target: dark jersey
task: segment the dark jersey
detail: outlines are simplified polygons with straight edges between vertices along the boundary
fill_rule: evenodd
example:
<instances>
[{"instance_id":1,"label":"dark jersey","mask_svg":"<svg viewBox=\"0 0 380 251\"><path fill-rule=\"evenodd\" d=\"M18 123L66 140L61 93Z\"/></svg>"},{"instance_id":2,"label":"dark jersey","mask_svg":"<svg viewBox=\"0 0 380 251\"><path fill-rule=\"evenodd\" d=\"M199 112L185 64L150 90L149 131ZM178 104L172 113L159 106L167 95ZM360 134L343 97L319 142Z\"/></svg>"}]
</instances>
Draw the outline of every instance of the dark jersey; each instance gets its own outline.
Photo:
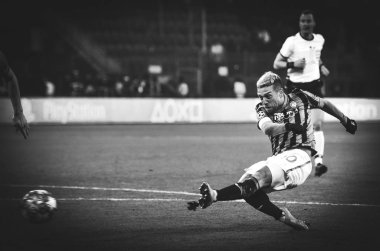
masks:
<instances>
[{"instance_id":1,"label":"dark jersey","mask_svg":"<svg viewBox=\"0 0 380 251\"><path fill-rule=\"evenodd\" d=\"M261 102L256 105L257 118L259 123L261 119L267 117L275 123L295 123L303 125L307 130L301 134L296 134L291 131L289 131L273 136L269 136L271 143L273 156L275 155L289 149L298 148L307 148L311 150L314 155L316 150L314 150L315 144L313 126L311 122L311 109L319 107L320 101L320 97L305 91L298 89L293 89L293 91L288 94L288 103L282 111L274 113L267 113Z\"/></svg>"}]
</instances>

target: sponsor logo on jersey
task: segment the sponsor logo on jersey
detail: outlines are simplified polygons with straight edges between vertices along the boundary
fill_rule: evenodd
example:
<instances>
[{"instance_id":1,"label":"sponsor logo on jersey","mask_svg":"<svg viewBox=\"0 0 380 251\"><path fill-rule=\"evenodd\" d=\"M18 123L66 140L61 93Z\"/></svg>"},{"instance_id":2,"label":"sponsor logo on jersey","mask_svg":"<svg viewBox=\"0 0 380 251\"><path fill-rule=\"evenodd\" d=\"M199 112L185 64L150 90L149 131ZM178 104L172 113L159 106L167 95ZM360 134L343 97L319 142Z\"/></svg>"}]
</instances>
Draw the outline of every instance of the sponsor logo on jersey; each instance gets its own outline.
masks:
<instances>
[{"instance_id":1,"label":"sponsor logo on jersey","mask_svg":"<svg viewBox=\"0 0 380 251\"><path fill-rule=\"evenodd\" d=\"M297 107L297 105L295 101L291 101L290 103L290 107L293 109L296 109Z\"/></svg>"},{"instance_id":2,"label":"sponsor logo on jersey","mask_svg":"<svg viewBox=\"0 0 380 251\"><path fill-rule=\"evenodd\" d=\"M273 118L275 122L280 123L284 121L285 115L282 113L274 113Z\"/></svg>"},{"instance_id":3,"label":"sponsor logo on jersey","mask_svg":"<svg viewBox=\"0 0 380 251\"><path fill-rule=\"evenodd\" d=\"M289 118L294 117L297 112L298 114L298 110L291 110L286 112L286 117Z\"/></svg>"},{"instance_id":4,"label":"sponsor logo on jersey","mask_svg":"<svg viewBox=\"0 0 380 251\"><path fill-rule=\"evenodd\" d=\"M295 162L297 159L297 157L293 155L289 156L287 156L286 159L288 162Z\"/></svg>"},{"instance_id":5,"label":"sponsor logo on jersey","mask_svg":"<svg viewBox=\"0 0 380 251\"><path fill-rule=\"evenodd\" d=\"M266 116L265 112L263 111L259 111L258 114L258 120L260 120Z\"/></svg>"},{"instance_id":6,"label":"sponsor logo on jersey","mask_svg":"<svg viewBox=\"0 0 380 251\"><path fill-rule=\"evenodd\" d=\"M296 108L291 110L290 110L282 112L283 113L275 113L273 118L274 118L274 122L281 123L286 119L294 117L298 112L298 109Z\"/></svg>"}]
</instances>

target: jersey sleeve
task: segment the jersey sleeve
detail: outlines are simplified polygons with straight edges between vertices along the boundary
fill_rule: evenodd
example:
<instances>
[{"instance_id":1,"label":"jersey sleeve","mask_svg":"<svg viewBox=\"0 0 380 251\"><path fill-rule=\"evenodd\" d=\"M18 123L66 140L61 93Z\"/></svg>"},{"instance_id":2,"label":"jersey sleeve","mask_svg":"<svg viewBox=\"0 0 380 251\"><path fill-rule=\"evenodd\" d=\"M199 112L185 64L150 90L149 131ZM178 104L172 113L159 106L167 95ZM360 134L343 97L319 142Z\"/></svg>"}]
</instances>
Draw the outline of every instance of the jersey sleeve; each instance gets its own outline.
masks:
<instances>
[{"instance_id":1,"label":"jersey sleeve","mask_svg":"<svg viewBox=\"0 0 380 251\"><path fill-rule=\"evenodd\" d=\"M321 101L321 97L318 96L307 91L302 91L304 90L300 91L306 96L311 106L311 108L322 108Z\"/></svg>"},{"instance_id":2,"label":"jersey sleeve","mask_svg":"<svg viewBox=\"0 0 380 251\"><path fill-rule=\"evenodd\" d=\"M255 110L256 108L257 122L257 126L261 131L261 126L263 122L268 121L268 120L271 121L271 120L267 114L261 102L257 104Z\"/></svg>"},{"instance_id":3,"label":"jersey sleeve","mask_svg":"<svg viewBox=\"0 0 380 251\"><path fill-rule=\"evenodd\" d=\"M322 49L325 43L325 37L324 39L323 35L319 34L315 34L317 38L320 42L322 47Z\"/></svg>"},{"instance_id":4,"label":"jersey sleeve","mask_svg":"<svg viewBox=\"0 0 380 251\"><path fill-rule=\"evenodd\" d=\"M294 37L292 36L290 37L288 37L283 44L281 50L280 48L280 53L283 57L288 58L293 52Z\"/></svg>"}]
</instances>

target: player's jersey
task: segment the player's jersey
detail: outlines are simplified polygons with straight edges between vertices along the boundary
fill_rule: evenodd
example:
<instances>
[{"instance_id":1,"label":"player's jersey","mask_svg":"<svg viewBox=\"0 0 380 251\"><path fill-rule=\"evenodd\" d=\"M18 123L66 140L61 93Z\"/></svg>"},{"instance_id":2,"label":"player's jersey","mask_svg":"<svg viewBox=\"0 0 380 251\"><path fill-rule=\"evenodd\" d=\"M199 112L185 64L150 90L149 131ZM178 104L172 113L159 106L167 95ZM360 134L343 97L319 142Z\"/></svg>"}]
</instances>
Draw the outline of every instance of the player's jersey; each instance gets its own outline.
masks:
<instances>
[{"instance_id":1,"label":"player's jersey","mask_svg":"<svg viewBox=\"0 0 380 251\"><path fill-rule=\"evenodd\" d=\"M315 144L313 126L311 122L311 109L314 108L319 107L320 101L320 97L314 95L308 92L302 91L299 89L295 89L290 93L288 95L289 101L283 111L271 114L267 113L261 102L256 105L256 109L258 120L258 126L261 119L268 117L275 123L296 123L305 126L307 129L303 134L296 134L291 131L288 131L284 133L273 136L269 136L271 143L273 156L275 155L289 149L298 148L309 148L314 156L315 152L314 148Z\"/></svg>"},{"instance_id":2,"label":"player's jersey","mask_svg":"<svg viewBox=\"0 0 380 251\"><path fill-rule=\"evenodd\" d=\"M287 71L288 78L295 83L301 83L310 82L319 79L320 77L319 63L321 55L325 40L323 36L319 34L313 34L313 39L309 41L302 38L299 32L296 35L288 37L284 43L280 51L280 54L287 59L292 62L300 59L305 58L306 62L305 67L303 71L299 71L289 68Z\"/></svg>"}]
</instances>

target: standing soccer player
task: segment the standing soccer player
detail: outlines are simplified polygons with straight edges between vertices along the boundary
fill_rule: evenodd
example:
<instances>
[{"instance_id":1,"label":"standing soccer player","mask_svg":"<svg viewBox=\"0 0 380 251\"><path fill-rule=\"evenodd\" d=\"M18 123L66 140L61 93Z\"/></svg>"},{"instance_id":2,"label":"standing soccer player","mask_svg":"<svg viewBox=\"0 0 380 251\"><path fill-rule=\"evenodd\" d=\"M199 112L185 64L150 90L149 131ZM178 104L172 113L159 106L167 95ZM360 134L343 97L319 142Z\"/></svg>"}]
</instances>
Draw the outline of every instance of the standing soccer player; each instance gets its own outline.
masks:
<instances>
[{"instance_id":1,"label":"standing soccer player","mask_svg":"<svg viewBox=\"0 0 380 251\"><path fill-rule=\"evenodd\" d=\"M1 82L5 84L7 88L9 97L10 97L14 113L13 123L17 130L20 131L26 140L29 135L29 126L25 117L23 113L20 96L20 91L18 81L16 76L13 71L9 66L4 54L0 50L0 78Z\"/></svg>"},{"instance_id":2,"label":"standing soccer player","mask_svg":"<svg viewBox=\"0 0 380 251\"><path fill-rule=\"evenodd\" d=\"M321 55L325 40L322 35L313 33L316 24L313 12L309 10L303 10L299 19L299 25L300 31L296 34L287 38L282 46L280 51L275 58L273 66L275 70L282 69L287 69L287 79L286 86L290 92L293 88L298 88L312 93L320 97L323 97L322 91L323 83L321 79L321 75L327 77L329 74L329 70L322 64ZM315 169L315 175L320 176L327 171L327 166L323 165L324 145L325 141L324 134L322 130L323 113L319 110L315 110L312 112L313 120L313 124L315 131L315 137L317 154L314 159Z\"/></svg>"},{"instance_id":3,"label":"standing soccer player","mask_svg":"<svg viewBox=\"0 0 380 251\"><path fill-rule=\"evenodd\" d=\"M256 107L258 122L258 128L268 135L272 146L272 156L263 161L258 162L247 168L237 183L218 190L213 190L208 183L202 183L200 188L201 198L197 201L188 202L188 210L194 210L198 207L206 208L215 202L243 199L249 204L260 211L297 230L309 230L309 224L294 217L287 208L279 208L270 201L267 193L294 188L304 183L312 171L312 158L316 154L313 127L311 123L311 108L321 109L338 119L350 134L355 134L357 127L356 122L347 117L330 102L311 93L295 88L289 93L285 92L280 76L272 72L266 72L257 82L257 94L261 101Z\"/></svg>"}]
</instances>

